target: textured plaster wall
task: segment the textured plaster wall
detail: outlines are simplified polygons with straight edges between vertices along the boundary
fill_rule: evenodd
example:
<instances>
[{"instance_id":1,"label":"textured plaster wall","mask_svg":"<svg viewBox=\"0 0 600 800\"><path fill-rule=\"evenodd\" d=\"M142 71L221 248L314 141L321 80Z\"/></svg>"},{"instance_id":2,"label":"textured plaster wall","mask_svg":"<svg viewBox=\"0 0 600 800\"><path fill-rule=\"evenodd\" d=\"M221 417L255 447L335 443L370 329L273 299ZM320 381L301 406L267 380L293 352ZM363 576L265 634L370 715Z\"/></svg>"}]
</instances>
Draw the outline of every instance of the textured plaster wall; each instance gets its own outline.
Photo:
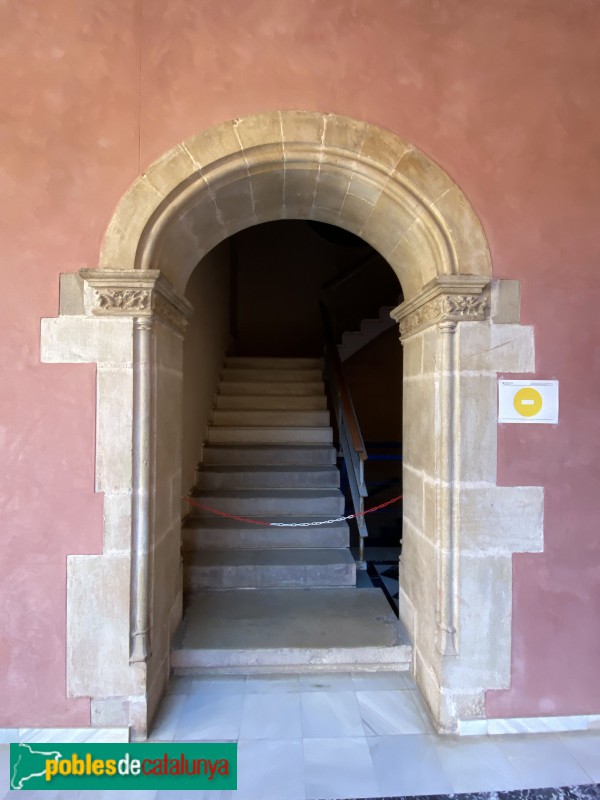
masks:
<instances>
[{"instance_id":1,"label":"textured plaster wall","mask_svg":"<svg viewBox=\"0 0 600 800\"><path fill-rule=\"evenodd\" d=\"M110 0L82 2L24 0L0 5L0 109L0 247L3 284L0 347L0 531L2 535L0 645L0 725L85 725L89 720L89 702L65 699L65 555L100 551L101 498L94 495L94 371L88 366L39 364L39 319L57 314L58 274L96 265L100 241L118 199L140 171L174 144L222 120L262 111L293 108L337 112L391 129L426 152L457 181L483 221L492 252L495 277L518 278L523 285L522 322L535 325L538 376L561 380L561 424L557 427L513 426L499 430L499 479L507 485L545 485L545 553L514 557L514 621L511 690L487 695L489 715L568 714L600 711L600 646L596 631L600 598L600 559L597 520L600 363L597 351L600 166L597 78L600 68L600 8L595 0L506 0L498 4L469 0L351 0L218 3L207 0Z\"/></svg>"},{"instance_id":2,"label":"textured plaster wall","mask_svg":"<svg viewBox=\"0 0 600 800\"><path fill-rule=\"evenodd\" d=\"M207 255L193 272L186 288L186 297L195 309L190 321L184 344L182 471L182 487L184 494L195 484L195 468L200 458L207 431L224 357L230 341L230 243L226 241ZM191 510L184 505L184 513Z\"/></svg>"}]
</instances>

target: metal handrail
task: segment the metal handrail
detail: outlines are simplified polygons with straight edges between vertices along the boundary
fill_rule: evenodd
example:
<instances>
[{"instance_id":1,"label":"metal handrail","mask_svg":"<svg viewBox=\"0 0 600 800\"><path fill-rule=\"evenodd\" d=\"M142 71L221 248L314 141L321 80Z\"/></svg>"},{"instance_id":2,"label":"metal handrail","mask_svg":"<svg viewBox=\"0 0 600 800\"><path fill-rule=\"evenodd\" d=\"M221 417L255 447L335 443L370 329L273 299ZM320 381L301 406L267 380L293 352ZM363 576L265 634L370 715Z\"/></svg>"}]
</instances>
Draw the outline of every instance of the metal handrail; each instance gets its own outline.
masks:
<instances>
[{"instance_id":1,"label":"metal handrail","mask_svg":"<svg viewBox=\"0 0 600 800\"><path fill-rule=\"evenodd\" d=\"M369 535L364 517L364 499L368 494L364 477L364 463L367 459L367 453L335 340L330 318L325 304L320 302L325 338L325 368L327 381L330 387L342 453L345 463L359 535L359 560L356 566L360 569L366 569L364 554L364 539Z\"/></svg>"}]
</instances>

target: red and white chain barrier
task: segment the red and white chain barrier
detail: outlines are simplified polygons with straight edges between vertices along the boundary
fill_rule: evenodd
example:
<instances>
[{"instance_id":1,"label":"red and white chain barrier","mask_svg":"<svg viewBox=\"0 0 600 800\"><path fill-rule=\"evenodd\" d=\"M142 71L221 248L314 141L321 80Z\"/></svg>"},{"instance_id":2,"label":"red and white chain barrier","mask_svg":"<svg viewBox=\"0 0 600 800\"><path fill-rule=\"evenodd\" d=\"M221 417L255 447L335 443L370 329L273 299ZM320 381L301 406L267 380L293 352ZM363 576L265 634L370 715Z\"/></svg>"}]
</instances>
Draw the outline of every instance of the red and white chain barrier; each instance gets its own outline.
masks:
<instances>
[{"instance_id":1,"label":"red and white chain barrier","mask_svg":"<svg viewBox=\"0 0 600 800\"><path fill-rule=\"evenodd\" d=\"M267 522L240 516L232 515L210 507L191 499L190 497L181 497L181 499L196 507L213 514L230 519L266 527L311 527L331 524L356 518L371 513L375 512L400 500L403 495L400 495L389 500L374 507L358 513L331 519L308 522L289 523L287 522Z\"/></svg>"}]
</instances>

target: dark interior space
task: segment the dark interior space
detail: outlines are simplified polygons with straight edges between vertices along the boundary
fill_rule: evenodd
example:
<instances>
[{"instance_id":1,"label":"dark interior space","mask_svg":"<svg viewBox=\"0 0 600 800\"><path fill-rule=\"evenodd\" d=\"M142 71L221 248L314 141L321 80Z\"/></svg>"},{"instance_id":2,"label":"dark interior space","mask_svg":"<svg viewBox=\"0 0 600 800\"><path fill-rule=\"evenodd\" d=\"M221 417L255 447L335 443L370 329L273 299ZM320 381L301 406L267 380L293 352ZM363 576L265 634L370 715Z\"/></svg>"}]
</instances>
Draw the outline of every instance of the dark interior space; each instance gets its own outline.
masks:
<instances>
[{"instance_id":1,"label":"dark interior space","mask_svg":"<svg viewBox=\"0 0 600 800\"><path fill-rule=\"evenodd\" d=\"M401 288L396 276L386 261L366 242L339 227L308 221L285 220L258 225L242 231L230 238L232 354L248 356L317 357L323 354L323 324L319 310L319 301L326 307L337 343L354 338L356 351L347 355L341 347L344 371L368 455L365 465L365 477L369 494L365 501L365 508L372 507L401 494L402 448L402 351L396 326L389 321L389 310L402 302ZM400 541L402 506L400 501L366 517L369 532L366 547L397 547ZM352 505L348 498L346 513L353 513ZM352 525L355 544L359 536Z\"/></svg>"}]
</instances>

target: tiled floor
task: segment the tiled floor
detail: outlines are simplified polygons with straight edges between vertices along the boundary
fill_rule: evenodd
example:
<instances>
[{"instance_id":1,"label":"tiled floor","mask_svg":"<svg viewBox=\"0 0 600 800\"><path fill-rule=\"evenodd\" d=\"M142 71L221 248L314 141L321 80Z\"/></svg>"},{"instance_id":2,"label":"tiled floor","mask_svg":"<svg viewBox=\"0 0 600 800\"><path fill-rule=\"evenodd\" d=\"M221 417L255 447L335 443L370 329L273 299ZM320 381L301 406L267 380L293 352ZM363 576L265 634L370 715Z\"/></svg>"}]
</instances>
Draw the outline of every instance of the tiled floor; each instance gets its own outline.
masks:
<instances>
[{"instance_id":1,"label":"tiled floor","mask_svg":"<svg viewBox=\"0 0 600 800\"><path fill-rule=\"evenodd\" d=\"M207 800L300 800L441 794L564 786L600 782L600 732L583 733L451 738L434 734L421 700L409 676L401 673L198 677L174 678L150 738L154 741L238 741L238 790L234 792L204 792L192 795ZM0 781L8 786L8 747L2 749L0 761ZM111 797L111 793L70 792L67 799ZM126 795L151 800L167 797L167 793L137 792ZM5 797L38 797L40 793L10 792ZM193 796L180 792L170 795L178 800ZM44 800L54 797L55 793L43 792Z\"/></svg>"}]
</instances>

